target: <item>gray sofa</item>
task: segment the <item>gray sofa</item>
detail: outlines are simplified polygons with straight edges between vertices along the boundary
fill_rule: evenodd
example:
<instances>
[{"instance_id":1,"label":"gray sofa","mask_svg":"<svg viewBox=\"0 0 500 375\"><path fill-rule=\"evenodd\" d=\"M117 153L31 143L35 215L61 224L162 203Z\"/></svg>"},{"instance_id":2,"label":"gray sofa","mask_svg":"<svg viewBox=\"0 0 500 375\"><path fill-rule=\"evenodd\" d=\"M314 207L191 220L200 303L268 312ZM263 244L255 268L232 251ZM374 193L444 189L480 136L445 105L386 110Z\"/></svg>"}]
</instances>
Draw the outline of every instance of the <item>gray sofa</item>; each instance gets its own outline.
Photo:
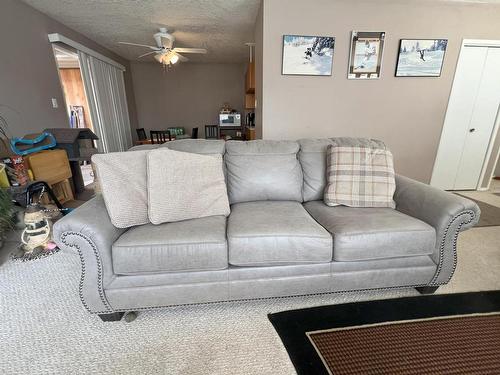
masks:
<instances>
[{"instance_id":1,"label":"gray sofa","mask_svg":"<svg viewBox=\"0 0 500 375\"><path fill-rule=\"evenodd\" d=\"M325 183L326 147L336 139L307 139L298 141L253 141L249 142L193 140L174 141L161 146L181 151L224 154L228 193L232 211L228 218L218 216L158 225L149 224L128 229L115 228L111 223L102 198L98 196L57 222L54 227L55 240L61 248L76 251L81 258L80 300L89 312L99 314L104 320L116 317L118 312L164 307L173 305L386 288L414 287L423 292L430 292L451 279L457 264L456 244L459 232L473 226L479 218L479 208L474 202L402 176L396 176L396 209L333 207L326 206L321 200Z\"/></svg>"}]
</instances>

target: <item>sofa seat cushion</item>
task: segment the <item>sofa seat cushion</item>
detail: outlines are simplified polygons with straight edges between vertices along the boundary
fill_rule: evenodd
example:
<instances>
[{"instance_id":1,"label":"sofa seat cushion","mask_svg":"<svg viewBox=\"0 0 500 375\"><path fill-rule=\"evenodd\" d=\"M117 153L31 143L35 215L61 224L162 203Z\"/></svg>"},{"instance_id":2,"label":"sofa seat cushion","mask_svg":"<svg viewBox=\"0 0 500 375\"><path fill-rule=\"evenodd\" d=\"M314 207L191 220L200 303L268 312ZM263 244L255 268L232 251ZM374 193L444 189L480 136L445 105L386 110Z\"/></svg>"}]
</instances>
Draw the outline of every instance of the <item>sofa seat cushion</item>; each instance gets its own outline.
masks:
<instances>
[{"instance_id":1,"label":"sofa seat cushion","mask_svg":"<svg viewBox=\"0 0 500 375\"><path fill-rule=\"evenodd\" d=\"M256 201L235 204L231 206L231 213L228 219L228 230L229 264L236 266L264 266L309 263L317 263L330 262L332 258L332 236L310 216L300 203L291 201Z\"/></svg>"},{"instance_id":2,"label":"sofa seat cushion","mask_svg":"<svg viewBox=\"0 0 500 375\"><path fill-rule=\"evenodd\" d=\"M114 273L122 275L143 273L212 270L218 270L227 268L226 218L222 216L212 216L208 217L158 225L148 224L132 228L123 234L112 246L112 254Z\"/></svg>"},{"instance_id":3,"label":"sofa seat cushion","mask_svg":"<svg viewBox=\"0 0 500 375\"><path fill-rule=\"evenodd\" d=\"M434 228L422 221L390 208L354 208L342 206L329 207L321 201L312 201L304 204L304 206L314 219L329 231L333 237L333 261L355 261L426 255L433 253L436 241L436 236Z\"/></svg>"}]
</instances>

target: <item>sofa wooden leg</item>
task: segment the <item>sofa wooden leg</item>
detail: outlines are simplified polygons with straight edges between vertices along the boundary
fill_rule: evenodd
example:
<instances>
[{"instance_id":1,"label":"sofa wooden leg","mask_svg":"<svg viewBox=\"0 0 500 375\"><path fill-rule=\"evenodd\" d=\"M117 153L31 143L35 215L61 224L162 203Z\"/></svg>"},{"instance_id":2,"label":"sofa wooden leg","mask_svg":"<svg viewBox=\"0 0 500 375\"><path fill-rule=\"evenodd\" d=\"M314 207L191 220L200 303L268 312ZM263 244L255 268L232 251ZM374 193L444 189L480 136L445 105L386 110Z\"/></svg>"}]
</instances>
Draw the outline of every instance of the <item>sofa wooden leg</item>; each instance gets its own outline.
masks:
<instances>
[{"instance_id":1,"label":"sofa wooden leg","mask_svg":"<svg viewBox=\"0 0 500 375\"><path fill-rule=\"evenodd\" d=\"M428 286L424 287L419 287L415 288L419 293L425 295L432 294L440 287L436 286Z\"/></svg>"},{"instance_id":2,"label":"sofa wooden leg","mask_svg":"<svg viewBox=\"0 0 500 375\"><path fill-rule=\"evenodd\" d=\"M116 321L120 321L122 318L124 314L124 312L113 312L115 313L103 314L99 314L100 319L105 322Z\"/></svg>"},{"instance_id":3,"label":"sofa wooden leg","mask_svg":"<svg viewBox=\"0 0 500 375\"><path fill-rule=\"evenodd\" d=\"M124 316L124 320L128 323L132 322L133 321L137 318L138 314L137 312L133 311L127 311Z\"/></svg>"}]
</instances>

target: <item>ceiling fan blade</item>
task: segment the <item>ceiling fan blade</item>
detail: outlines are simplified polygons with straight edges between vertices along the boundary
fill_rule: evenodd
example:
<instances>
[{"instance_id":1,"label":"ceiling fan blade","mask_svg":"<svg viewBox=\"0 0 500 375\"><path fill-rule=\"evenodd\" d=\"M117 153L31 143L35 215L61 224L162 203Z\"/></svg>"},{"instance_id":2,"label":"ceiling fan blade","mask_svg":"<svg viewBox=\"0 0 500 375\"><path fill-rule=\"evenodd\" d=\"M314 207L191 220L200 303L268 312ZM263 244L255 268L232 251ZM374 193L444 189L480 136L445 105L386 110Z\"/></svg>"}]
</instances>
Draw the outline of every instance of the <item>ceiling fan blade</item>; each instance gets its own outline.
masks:
<instances>
[{"instance_id":1,"label":"ceiling fan blade","mask_svg":"<svg viewBox=\"0 0 500 375\"><path fill-rule=\"evenodd\" d=\"M207 54L207 50L203 48L187 48L177 47L173 49L174 52L187 53Z\"/></svg>"},{"instance_id":2,"label":"ceiling fan blade","mask_svg":"<svg viewBox=\"0 0 500 375\"><path fill-rule=\"evenodd\" d=\"M156 51L150 51L152 52L148 52L137 57L139 59L146 56L157 53Z\"/></svg>"},{"instance_id":3,"label":"ceiling fan blade","mask_svg":"<svg viewBox=\"0 0 500 375\"><path fill-rule=\"evenodd\" d=\"M155 60L156 60L160 63L162 63L163 55L164 54L157 54L154 56Z\"/></svg>"},{"instance_id":4,"label":"ceiling fan blade","mask_svg":"<svg viewBox=\"0 0 500 375\"><path fill-rule=\"evenodd\" d=\"M179 61L184 62L186 62L190 60L184 56L180 54L176 51L173 52L175 52L175 56L176 54L179 58Z\"/></svg>"},{"instance_id":5,"label":"ceiling fan blade","mask_svg":"<svg viewBox=\"0 0 500 375\"><path fill-rule=\"evenodd\" d=\"M117 42L120 44L135 46L139 46L149 48L155 51L161 50L161 49L155 46L153 46L141 44L126 42Z\"/></svg>"}]
</instances>

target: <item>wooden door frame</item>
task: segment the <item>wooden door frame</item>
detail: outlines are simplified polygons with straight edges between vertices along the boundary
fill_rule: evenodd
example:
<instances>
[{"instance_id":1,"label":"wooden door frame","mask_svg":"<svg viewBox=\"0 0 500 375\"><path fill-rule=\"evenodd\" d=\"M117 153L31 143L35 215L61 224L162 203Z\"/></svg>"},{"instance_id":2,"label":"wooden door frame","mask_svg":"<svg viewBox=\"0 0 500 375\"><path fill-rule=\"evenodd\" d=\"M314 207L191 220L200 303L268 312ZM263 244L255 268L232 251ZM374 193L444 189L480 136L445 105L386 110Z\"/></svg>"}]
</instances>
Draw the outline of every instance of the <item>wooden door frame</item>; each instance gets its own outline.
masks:
<instances>
[{"instance_id":1,"label":"wooden door frame","mask_svg":"<svg viewBox=\"0 0 500 375\"><path fill-rule=\"evenodd\" d=\"M500 156L500 148L499 148L497 157L490 176L487 187L481 187L482 183L484 180L489 161L491 157L492 151L500 126L500 105L499 108L490 138L485 158L481 170L480 176L477 183L476 188L477 191L485 191L489 190L490 184ZM454 84L457 72L456 67L457 67L465 47L485 47L500 48L500 40L463 39L461 45L457 62L455 66L455 71L451 90L448 98L448 102L445 117L447 112L450 99L453 92L453 84ZM441 145L442 136L444 129L444 119L443 121L443 126L438 146L438 152ZM436 168L437 152L431 176L431 180Z\"/></svg>"}]
</instances>

